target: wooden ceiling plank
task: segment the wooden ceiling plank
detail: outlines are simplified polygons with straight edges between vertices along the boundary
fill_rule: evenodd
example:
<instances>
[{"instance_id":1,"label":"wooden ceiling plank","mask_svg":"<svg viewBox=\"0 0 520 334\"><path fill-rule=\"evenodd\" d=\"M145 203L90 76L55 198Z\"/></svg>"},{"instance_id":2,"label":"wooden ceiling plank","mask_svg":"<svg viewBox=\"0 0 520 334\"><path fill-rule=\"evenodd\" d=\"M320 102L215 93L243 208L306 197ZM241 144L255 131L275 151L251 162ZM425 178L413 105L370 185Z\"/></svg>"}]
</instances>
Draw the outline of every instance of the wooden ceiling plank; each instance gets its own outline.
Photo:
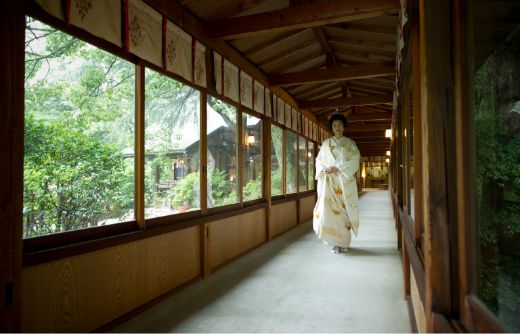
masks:
<instances>
[{"instance_id":1,"label":"wooden ceiling plank","mask_svg":"<svg viewBox=\"0 0 520 334\"><path fill-rule=\"evenodd\" d=\"M398 0L352 0L348 1L340 0L329 0L319 2L307 3L297 6L290 7L273 11L220 20L211 21L206 24L206 30L209 37L227 40L252 36L259 33L300 29L328 24L350 21L389 14L394 14L398 12L400 5Z\"/></svg>"},{"instance_id":2,"label":"wooden ceiling plank","mask_svg":"<svg viewBox=\"0 0 520 334\"><path fill-rule=\"evenodd\" d=\"M284 33L257 45L246 50L241 53L246 57L250 57L252 55L256 54L256 53L274 45L275 44L282 42L302 32L302 31L291 31Z\"/></svg>"},{"instance_id":3,"label":"wooden ceiling plank","mask_svg":"<svg viewBox=\"0 0 520 334\"><path fill-rule=\"evenodd\" d=\"M364 48L377 49L388 52L393 52L395 55L396 49L396 45L393 43L385 43L366 40L360 40L362 39L356 40L348 39L337 37L329 37L329 43L335 43L346 46L355 48L364 47Z\"/></svg>"},{"instance_id":4,"label":"wooden ceiling plank","mask_svg":"<svg viewBox=\"0 0 520 334\"><path fill-rule=\"evenodd\" d=\"M299 103L299 108L304 109L319 108L330 107L332 108L342 106L353 106L358 105L358 106L384 103L388 103L393 101L393 95L370 95L366 96L356 96L349 98L326 99L309 101L304 101Z\"/></svg>"},{"instance_id":5,"label":"wooden ceiling plank","mask_svg":"<svg viewBox=\"0 0 520 334\"><path fill-rule=\"evenodd\" d=\"M218 8L209 14L206 18L208 20L212 20L223 19L251 8L258 4L263 0L243 0L233 3L229 3L226 5Z\"/></svg>"},{"instance_id":6,"label":"wooden ceiling plank","mask_svg":"<svg viewBox=\"0 0 520 334\"><path fill-rule=\"evenodd\" d=\"M267 66L272 63L283 60L284 59L292 56L301 52L305 51L305 49L315 44L315 40L307 40L281 53L276 54L270 57L259 62L257 62L257 66L261 67L266 66Z\"/></svg>"},{"instance_id":7,"label":"wooden ceiling plank","mask_svg":"<svg viewBox=\"0 0 520 334\"><path fill-rule=\"evenodd\" d=\"M391 120L392 118L392 113L390 112L381 112L379 113L360 113L349 115L347 116L348 122L373 121L380 120Z\"/></svg>"},{"instance_id":8,"label":"wooden ceiling plank","mask_svg":"<svg viewBox=\"0 0 520 334\"><path fill-rule=\"evenodd\" d=\"M304 71L314 71L318 68L322 67L325 61L325 57L320 49L311 53L291 58L289 63L286 58L284 62L280 62L280 64L275 64L273 63L267 66L261 68L264 72L279 75L289 71L300 72L296 69L300 68L304 68Z\"/></svg>"},{"instance_id":9,"label":"wooden ceiling plank","mask_svg":"<svg viewBox=\"0 0 520 334\"><path fill-rule=\"evenodd\" d=\"M338 67L328 68L318 71L305 71L274 75L270 76L270 82L272 86L280 86L297 84L319 82L325 82L346 80L395 75L395 70L392 63L381 63L379 64L373 64L348 67Z\"/></svg>"}]
</instances>

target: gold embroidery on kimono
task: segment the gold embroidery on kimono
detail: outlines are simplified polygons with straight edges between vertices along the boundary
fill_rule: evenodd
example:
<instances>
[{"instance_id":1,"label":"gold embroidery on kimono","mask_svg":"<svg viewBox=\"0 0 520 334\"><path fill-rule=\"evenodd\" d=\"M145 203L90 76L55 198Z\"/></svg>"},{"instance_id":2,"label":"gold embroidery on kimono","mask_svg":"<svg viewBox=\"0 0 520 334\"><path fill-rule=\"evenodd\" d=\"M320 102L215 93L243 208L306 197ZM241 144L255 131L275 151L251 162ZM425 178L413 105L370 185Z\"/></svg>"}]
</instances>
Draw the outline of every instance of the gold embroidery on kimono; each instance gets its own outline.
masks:
<instances>
[{"instance_id":1,"label":"gold embroidery on kimono","mask_svg":"<svg viewBox=\"0 0 520 334\"><path fill-rule=\"evenodd\" d=\"M359 166L360 154L354 141L345 137L339 139L332 137L324 141L316 159L316 176L318 197L313 216L313 228L320 240L332 245L342 247L349 247L351 238L350 229L357 235L359 222L357 184L353 181ZM327 174L323 173L323 169L332 166L338 167L338 173Z\"/></svg>"}]
</instances>

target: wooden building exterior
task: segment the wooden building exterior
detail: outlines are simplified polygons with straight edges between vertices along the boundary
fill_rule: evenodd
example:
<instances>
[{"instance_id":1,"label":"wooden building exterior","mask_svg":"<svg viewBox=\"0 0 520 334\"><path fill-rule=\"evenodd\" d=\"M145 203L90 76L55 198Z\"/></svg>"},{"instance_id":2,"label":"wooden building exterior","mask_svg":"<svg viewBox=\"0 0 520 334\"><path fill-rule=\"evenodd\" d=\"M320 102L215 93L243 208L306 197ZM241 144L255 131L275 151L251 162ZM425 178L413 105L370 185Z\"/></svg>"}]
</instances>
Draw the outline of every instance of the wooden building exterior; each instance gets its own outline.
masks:
<instances>
[{"instance_id":1,"label":"wooden building exterior","mask_svg":"<svg viewBox=\"0 0 520 334\"><path fill-rule=\"evenodd\" d=\"M121 22L114 42L72 14L78 7L87 16L91 1L41 1L4 1L0 3L1 94L4 107L0 113L1 148L0 153L0 330L5 331L102 331L212 272L297 225L311 219L316 196L312 180L312 164L320 142L328 136L327 120L334 111L346 114L349 120L345 135L355 140L364 158L389 156L389 192L392 200L403 269L403 298L408 299L412 321L419 332L502 332L510 325L493 313L481 297L479 229L477 206L474 73L517 28L520 18L520 4L515 1L467 0L399 0L247 1L139 0L111 1ZM115 224L24 238L24 97L26 22L28 16L131 63L135 68L135 112L134 219ZM208 99L215 98L236 110L236 202L218 207L208 207L208 155L200 154L200 208L188 212L145 219L146 197L145 152L146 74L150 69L198 92L200 100L200 152L207 152L208 146L207 126ZM243 114L261 119L261 196L255 200L244 200L243 166L246 149ZM159 17L158 53L131 46L131 23L128 12L131 7L146 9L148 17ZM168 69L167 26L173 23L190 38L188 75L183 68ZM272 195L272 159L276 158L272 129L281 130L283 143L281 171L281 194ZM304 172L291 173L285 159L291 155L287 138L296 138L295 159ZM237 68L236 96L229 91L225 66ZM195 62L202 61L205 77L197 77ZM513 84L508 106L520 100ZM290 181L294 174L297 189L289 192ZM197 59L198 44L203 46L202 58ZM256 88L263 96L260 104ZM511 124L519 120L512 115Z\"/></svg>"}]
</instances>

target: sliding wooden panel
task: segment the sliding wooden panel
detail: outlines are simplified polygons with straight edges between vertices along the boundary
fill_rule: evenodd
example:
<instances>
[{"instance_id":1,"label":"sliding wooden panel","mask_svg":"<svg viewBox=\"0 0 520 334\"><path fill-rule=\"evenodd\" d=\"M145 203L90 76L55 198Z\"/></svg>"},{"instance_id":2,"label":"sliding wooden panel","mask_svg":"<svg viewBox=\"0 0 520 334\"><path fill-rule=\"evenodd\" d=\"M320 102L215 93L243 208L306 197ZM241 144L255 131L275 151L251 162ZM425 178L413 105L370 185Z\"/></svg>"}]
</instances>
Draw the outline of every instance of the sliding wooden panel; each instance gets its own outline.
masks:
<instances>
[{"instance_id":1,"label":"sliding wooden panel","mask_svg":"<svg viewBox=\"0 0 520 334\"><path fill-rule=\"evenodd\" d=\"M278 204L274 204L272 207L272 213L270 221L270 225L269 229L270 233L270 237L274 237L280 234L297 225L297 204L296 200Z\"/></svg>"},{"instance_id":2,"label":"sliding wooden panel","mask_svg":"<svg viewBox=\"0 0 520 334\"><path fill-rule=\"evenodd\" d=\"M200 235L199 226L193 227L126 244L26 268L23 272L22 301L22 332L86 332L91 331L131 311L147 302L200 275Z\"/></svg>"},{"instance_id":3,"label":"sliding wooden panel","mask_svg":"<svg viewBox=\"0 0 520 334\"><path fill-rule=\"evenodd\" d=\"M248 213L218 220L207 224L207 253L208 265L212 270L222 265L267 241L265 222L265 209L262 208Z\"/></svg>"},{"instance_id":4,"label":"sliding wooden panel","mask_svg":"<svg viewBox=\"0 0 520 334\"><path fill-rule=\"evenodd\" d=\"M302 223L308 221L312 219L313 211L314 207L316 203L316 195L314 194L307 197L301 198L299 200L299 211L300 209L299 218L299 223Z\"/></svg>"},{"instance_id":5,"label":"sliding wooden panel","mask_svg":"<svg viewBox=\"0 0 520 334\"><path fill-rule=\"evenodd\" d=\"M417 327L419 333L425 333L427 329L426 326L426 317L424 309L424 305L421 299L416 280L413 274L410 277L411 285L410 283L411 293L411 297L413 308L416 323ZM410 271L413 270L410 266Z\"/></svg>"}]
</instances>

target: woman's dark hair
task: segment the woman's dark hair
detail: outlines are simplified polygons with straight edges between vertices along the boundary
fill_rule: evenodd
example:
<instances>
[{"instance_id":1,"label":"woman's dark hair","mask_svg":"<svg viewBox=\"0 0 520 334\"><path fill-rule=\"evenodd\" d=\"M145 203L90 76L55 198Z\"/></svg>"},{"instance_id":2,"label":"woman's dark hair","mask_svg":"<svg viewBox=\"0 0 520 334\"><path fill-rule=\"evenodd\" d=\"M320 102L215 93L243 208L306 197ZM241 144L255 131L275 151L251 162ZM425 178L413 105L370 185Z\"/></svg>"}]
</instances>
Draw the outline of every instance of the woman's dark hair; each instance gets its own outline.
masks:
<instances>
[{"instance_id":1,"label":"woman's dark hair","mask_svg":"<svg viewBox=\"0 0 520 334\"><path fill-rule=\"evenodd\" d=\"M332 125L334 121L339 120L343 122L344 127L346 127L348 122L347 123L347 118L342 114L337 113L339 114L334 114L330 117L329 122L329 129L332 130Z\"/></svg>"}]
</instances>

